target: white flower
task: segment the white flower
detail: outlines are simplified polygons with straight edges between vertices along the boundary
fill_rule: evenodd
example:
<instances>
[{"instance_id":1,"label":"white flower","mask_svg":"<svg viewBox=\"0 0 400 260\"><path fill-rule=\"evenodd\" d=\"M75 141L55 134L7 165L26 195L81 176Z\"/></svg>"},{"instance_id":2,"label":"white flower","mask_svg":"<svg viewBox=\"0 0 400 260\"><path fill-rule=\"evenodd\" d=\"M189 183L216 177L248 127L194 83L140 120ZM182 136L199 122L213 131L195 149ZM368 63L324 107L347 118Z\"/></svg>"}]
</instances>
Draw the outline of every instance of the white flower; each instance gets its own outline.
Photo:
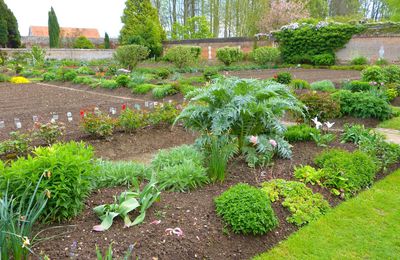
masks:
<instances>
[{"instance_id":1,"label":"white flower","mask_svg":"<svg viewBox=\"0 0 400 260\"><path fill-rule=\"evenodd\" d=\"M325 122L325 126L326 125L328 129L332 128L332 127L335 123L336 122L332 122L332 123L328 121L329 122Z\"/></svg>"},{"instance_id":2,"label":"white flower","mask_svg":"<svg viewBox=\"0 0 400 260\"><path fill-rule=\"evenodd\" d=\"M312 120L316 126L316 129L320 129L321 128L323 124L320 122L319 122L317 117L313 118Z\"/></svg>"},{"instance_id":3,"label":"white flower","mask_svg":"<svg viewBox=\"0 0 400 260\"><path fill-rule=\"evenodd\" d=\"M258 137L256 136L251 136L249 139L250 143L254 144L252 145L257 145L258 141Z\"/></svg>"}]
</instances>

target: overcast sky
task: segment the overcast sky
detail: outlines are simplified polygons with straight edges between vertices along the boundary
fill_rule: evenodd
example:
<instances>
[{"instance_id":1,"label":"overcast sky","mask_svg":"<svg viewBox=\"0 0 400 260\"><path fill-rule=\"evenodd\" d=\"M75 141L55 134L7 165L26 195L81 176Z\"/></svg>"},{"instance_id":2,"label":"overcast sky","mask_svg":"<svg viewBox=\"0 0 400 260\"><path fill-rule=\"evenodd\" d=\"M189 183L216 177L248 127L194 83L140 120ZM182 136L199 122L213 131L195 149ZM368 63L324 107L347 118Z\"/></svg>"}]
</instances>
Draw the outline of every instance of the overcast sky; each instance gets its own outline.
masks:
<instances>
[{"instance_id":1,"label":"overcast sky","mask_svg":"<svg viewBox=\"0 0 400 260\"><path fill-rule=\"evenodd\" d=\"M5 0L8 7L12 10L18 21L20 33L24 36L28 35L29 26L33 25L40 26L47 26L48 22L48 12L52 5L55 10L60 27L98 28L99 32L102 37L106 31L111 37L117 37L122 26L120 19L124 8L125 0Z\"/></svg>"}]
</instances>

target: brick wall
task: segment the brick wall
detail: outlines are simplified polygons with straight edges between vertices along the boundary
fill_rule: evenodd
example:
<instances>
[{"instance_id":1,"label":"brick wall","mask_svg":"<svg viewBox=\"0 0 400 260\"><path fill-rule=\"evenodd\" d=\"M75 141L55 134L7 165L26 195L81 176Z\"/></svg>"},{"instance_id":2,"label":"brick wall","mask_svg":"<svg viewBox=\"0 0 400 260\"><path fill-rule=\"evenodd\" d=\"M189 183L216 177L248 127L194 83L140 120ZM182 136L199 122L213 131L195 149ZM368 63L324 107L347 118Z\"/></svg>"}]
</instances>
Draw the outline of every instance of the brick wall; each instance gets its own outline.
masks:
<instances>
[{"instance_id":1,"label":"brick wall","mask_svg":"<svg viewBox=\"0 0 400 260\"><path fill-rule=\"evenodd\" d=\"M27 48L31 48L34 45L38 45L42 47L43 48L48 48L49 46L49 37L26 36L25 36L21 37L21 39L22 44ZM74 42L75 38L62 38L61 41L61 46L65 48L69 48L72 47ZM89 38L89 39L95 46L99 46L104 44L104 38ZM116 38L110 38L110 42L111 48L114 48L118 46L118 39Z\"/></svg>"},{"instance_id":2,"label":"brick wall","mask_svg":"<svg viewBox=\"0 0 400 260\"><path fill-rule=\"evenodd\" d=\"M347 63L351 61L354 57L361 56L365 56L373 62L380 58L379 53L380 49L383 48L384 52L384 59L385 59L392 63L400 63L400 35L387 35L385 36L356 36L352 38L346 46L342 49L336 52L337 59L339 63Z\"/></svg>"},{"instance_id":3,"label":"brick wall","mask_svg":"<svg viewBox=\"0 0 400 260\"><path fill-rule=\"evenodd\" d=\"M111 59L115 50L111 49L54 49L46 49L46 58L49 59L61 60L64 59L83 60L84 61L100 59ZM11 57L13 53L18 52L26 52L31 50L29 49L0 49L2 51L6 52Z\"/></svg>"}]
</instances>

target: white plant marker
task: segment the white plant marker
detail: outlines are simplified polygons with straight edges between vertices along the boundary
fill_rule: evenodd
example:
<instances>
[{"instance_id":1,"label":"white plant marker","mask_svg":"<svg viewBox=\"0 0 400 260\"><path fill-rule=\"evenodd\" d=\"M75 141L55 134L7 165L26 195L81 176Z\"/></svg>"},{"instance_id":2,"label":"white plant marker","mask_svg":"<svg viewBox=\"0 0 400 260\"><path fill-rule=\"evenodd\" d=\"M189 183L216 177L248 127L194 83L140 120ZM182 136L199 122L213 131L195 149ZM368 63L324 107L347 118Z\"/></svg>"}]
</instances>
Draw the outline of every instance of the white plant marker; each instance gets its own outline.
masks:
<instances>
[{"instance_id":1,"label":"white plant marker","mask_svg":"<svg viewBox=\"0 0 400 260\"><path fill-rule=\"evenodd\" d=\"M110 110L109 110L112 115L115 115L116 113L116 108L112 107L110 107Z\"/></svg>"},{"instance_id":2,"label":"white plant marker","mask_svg":"<svg viewBox=\"0 0 400 260\"><path fill-rule=\"evenodd\" d=\"M147 101L145 101L145 107L149 107L149 102Z\"/></svg>"},{"instance_id":3,"label":"white plant marker","mask_svg":"<svg viewBox=\"0 0 400 260\"><path fill-rule=\"evenodd\" d=\"M53 120L57 121L59 119L59 115L55 113L53 113L52 118Z\"/></svg>"},{"instance_id":4,"label":"white plant marker","mask_svg":"<svg viewBox=\"0 0 400 260\"><path fill-rule=\"evenodd\" d=\"M67 112L67 118L68 122L72 122L73 120L72 112Z\"/></svg>"},{"instance_id":5,"label":"white plant marker","mask_svg":"<svg viewBox=\"0 0 400 260\"><path fill-rule=\"evenodd\" d=\"M4 121L0 121L0 129L6 128L5 127L5 122Z\"/></svg>"},{"instance_id":6,"label":"white plant marker","mask_svg":"<svg viewBox=\"0 0 400 260\"><path fill-rule=\"evenodd\" d=\"M141 106L139 104L135 104L134 107L136 110L141 110Z\"/></svg>"},{"instance_id":7,"label":"white plant marker","mask_svg":"<svg viewBox=\"0 0 400 260\"><path fill-rule=\"evenodd\" d=\"M208 59L211 60L212 58L212 47L210 46L208 46Z\"/></svg>"},{"instance_id":8,"label":"white plant marker","mask_svg":"<svg viewBox=\"0 0 400 260\"><path fill-rule=\"evenodd\" d=\"M34 115L33 117L32 115L32 119L34 123L38 122L39 120L38 116Z\"/></svg>"},{"instance_id":9,"label":"white plant marker","mask_svg":"<svg viewBox=\"0 0 400 260\"><path fill-rule=\"evenodd\" d=\"M22 128L22 124L19 118L14 118L14 122L15 126L17 129L21 129Z\"/></svg>"}]
</instances>

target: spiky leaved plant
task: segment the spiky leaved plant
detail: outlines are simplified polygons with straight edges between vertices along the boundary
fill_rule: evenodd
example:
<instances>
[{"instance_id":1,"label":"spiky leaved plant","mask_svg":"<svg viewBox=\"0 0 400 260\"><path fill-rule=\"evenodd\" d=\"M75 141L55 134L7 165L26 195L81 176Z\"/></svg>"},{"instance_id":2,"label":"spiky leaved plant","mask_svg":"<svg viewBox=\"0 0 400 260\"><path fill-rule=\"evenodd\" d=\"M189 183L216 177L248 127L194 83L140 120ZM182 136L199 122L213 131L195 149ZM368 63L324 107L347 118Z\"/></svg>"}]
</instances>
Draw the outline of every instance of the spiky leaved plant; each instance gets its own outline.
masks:
<instances>
[{"instance_id":1,"label":"spiky leaved plant","mask_svg":"<svg viewBox=\"0 0 400 260\"><path fill-rule=\"evenodd\" d=\"M291 153L290 146L283 138L285 127L279 119L288 111L302 114L303 108L301 104L291 92L287 86L271 81L262 81L254 79L224 78L215 81L210 87L196 90L190 93L190 100L189 104L176 119L176 121L183 121L186 127L199 132L203 134L197 141L198 144L208 144L210 133L214 136L231 136L232 140L236 140L239 150L245 157L250 166L268 163L275 153L281 157L286 158L291 158Z\"/></svg>"}]
</instances>

